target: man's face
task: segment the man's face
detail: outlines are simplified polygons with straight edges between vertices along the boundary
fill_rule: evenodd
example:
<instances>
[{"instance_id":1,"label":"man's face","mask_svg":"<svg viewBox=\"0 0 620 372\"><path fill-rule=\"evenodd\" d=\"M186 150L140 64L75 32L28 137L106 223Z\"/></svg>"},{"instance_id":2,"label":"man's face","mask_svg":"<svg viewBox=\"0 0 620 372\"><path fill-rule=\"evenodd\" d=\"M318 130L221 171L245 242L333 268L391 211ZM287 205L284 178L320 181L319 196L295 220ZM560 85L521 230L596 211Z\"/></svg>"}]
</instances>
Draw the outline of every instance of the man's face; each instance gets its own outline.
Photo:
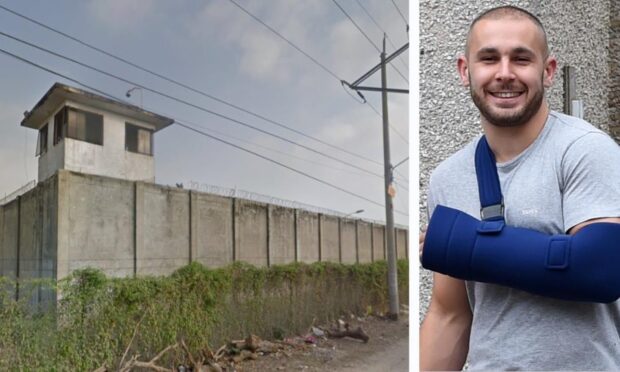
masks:
<instances>
[{"instance_id":1,"label":"man's face","mask_svg":"<svg viewBox=\"0 0 620 372\"><path fill-rule=\"evenodd\" d=\"M542 32L531 20L505 18L496 20L480 20L471 31L467 55L459 58L459 70L464 85L469 86L473 101L485 119L492 125L504 127L508 127L524 125L540 110L544 95L544 87L551 85L556 65L554 58L547 58Z\"/></svg>"}]
</instances>

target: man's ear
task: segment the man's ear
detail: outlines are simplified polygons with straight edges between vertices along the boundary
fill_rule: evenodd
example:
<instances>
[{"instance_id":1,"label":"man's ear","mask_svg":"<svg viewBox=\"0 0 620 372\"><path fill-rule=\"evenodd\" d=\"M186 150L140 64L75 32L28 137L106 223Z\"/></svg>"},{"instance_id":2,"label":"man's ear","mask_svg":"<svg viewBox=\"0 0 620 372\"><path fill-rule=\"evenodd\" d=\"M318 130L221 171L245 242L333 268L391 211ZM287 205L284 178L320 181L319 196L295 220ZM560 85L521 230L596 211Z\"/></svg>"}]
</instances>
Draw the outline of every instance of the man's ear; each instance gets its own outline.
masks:
<instances>
[{"instance_id":1,"label":"man's ear","mask_svg":"<svg viewBox=\"0 0 620 372\"><path fill-rule=\"evenodd\" d=\"M468 62L466 57L464 56L466 55L460 55L457 59L457 67L460 78L463 85L463 86L468 87L470 83L469 80Z\"/></svg>"},{"instance_id":2,"label":"man's ear","mask_svg":"<svg viewBox=\"0 0 620 372\"><path fill-rule=\"evenodd\" d=\"M545 64L543 72L543 83L546 88L550 88L553 83L554 76L557 69L557 61L555 57L553 56L549 56L546 61Z\"/></svg>"}]
</instances>

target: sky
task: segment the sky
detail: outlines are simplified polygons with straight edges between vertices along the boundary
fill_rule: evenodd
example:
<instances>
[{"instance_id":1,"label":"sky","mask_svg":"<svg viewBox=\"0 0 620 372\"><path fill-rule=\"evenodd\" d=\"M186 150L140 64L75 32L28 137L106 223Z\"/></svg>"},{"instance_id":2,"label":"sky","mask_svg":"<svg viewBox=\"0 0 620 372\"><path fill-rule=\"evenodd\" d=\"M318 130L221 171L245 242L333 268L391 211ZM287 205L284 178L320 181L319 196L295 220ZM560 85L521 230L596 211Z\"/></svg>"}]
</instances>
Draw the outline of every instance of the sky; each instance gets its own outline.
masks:
<instances>
[{"instance_id":1,"label":"sky","mask_svg":"<svg viewBox=\"0 0 620 372\"><path fill-rule=\"evenodd\" d=\"M363 209L356 217L384 222L383 142L380 92L363 92L367 102L340 84L341 79L352 83L380 62L380 51L384 31L387 35L386 50L388 55L409 41L406 22L409 18L408 0L212 0L175 2L159 0L14 1L0 0L1 6L203 93L199 94L132 67L0 8L0 31L131 81L123 82L0 35L1 49L150 111L161 114L259 154L313 177L311 178L175 124L155 134L155 183L204 189L208 185L251 192L346 214ZM0 52L0 199L37 177L36 130L20 127L24 111L30 110L55 82L88 89ZM391 164L399 164L395 180L395 223L407 226L409 205L409 111L407 94L390 93L388 101L390 128ZM392 61L386 72L389 88L409 89L408 50ZM204 111L208 110L285 138L287 142ZM206 110L202 110L155 94L150 89L160 91ZM380 75L377 71L362 85L380 87ZM135 90L129 99L124 94L136 84L149 89ZM242 108L246 113L207 97L208 95ZM259 117L287 126L304 135L283 128ZM272 29L268 28L239 8L241 7Z\"/></svg>"}]
</instances>

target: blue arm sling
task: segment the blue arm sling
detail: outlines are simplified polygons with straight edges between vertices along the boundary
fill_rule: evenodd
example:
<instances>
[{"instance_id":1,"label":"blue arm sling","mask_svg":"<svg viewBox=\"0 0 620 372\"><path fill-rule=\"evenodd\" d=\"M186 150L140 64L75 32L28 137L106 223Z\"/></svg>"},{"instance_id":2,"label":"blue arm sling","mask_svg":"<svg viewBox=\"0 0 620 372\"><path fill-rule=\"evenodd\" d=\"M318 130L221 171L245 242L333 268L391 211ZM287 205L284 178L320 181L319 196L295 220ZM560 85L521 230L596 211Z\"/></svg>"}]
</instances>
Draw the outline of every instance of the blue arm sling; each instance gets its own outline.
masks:
<instances>
[{"instance_id":1,"label":"blue arm sling","mask_svg":"<svg viewBox=\"0 0 620 372\"><path fill-rule=\"evenodd\" d=\"M620 238L620 224L608 223L597 223L586 226L574 235L550 235L529 229L506 226L503 215L503 204L494 156L483 136L476 147L476 169L481 205L481 221L458 210L438 205L431 217L425 239L422 262L425 268L461 279L498 284L549 297L567 300L608 303L620 298L620 248L618 242Z\"/></svg>"}]
</instances>

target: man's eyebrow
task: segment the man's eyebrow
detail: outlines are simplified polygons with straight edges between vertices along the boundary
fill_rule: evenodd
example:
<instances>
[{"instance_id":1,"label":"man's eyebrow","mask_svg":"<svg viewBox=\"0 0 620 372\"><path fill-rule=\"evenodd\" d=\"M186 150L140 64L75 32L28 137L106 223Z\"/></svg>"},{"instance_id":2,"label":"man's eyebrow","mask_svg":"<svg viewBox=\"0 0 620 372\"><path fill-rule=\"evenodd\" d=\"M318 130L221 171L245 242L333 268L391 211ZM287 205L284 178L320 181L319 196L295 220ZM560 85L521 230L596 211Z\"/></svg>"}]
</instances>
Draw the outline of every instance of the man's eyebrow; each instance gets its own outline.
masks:
<instances>
[{"instance_id":1,"label":"man's eyebrow","mask_svg":"<svg viewBox=\"0 0 620 372\"><path fill-rule=\"evenodd\" d=\"M485 54L489 54L498 53L498 49L494 47L484 47L475 52L476 55Z\"/></svg>"},{"instance_id":2,"label":"man's eyebrow","mask_svg":"<svg viewBox=\"0 0 620 372\"><path fill-rule=\"evenodd\" d=\"M513 48L510 52L511 55L520 55L535 56L536 54L532 49L522 46ZM483 47L475 52L475 55L479 56L481 55L496 54L500 53L498 48L494 47Z\"/></svg>"},{"instance_id":3,"label":"man's eyebrow","mask_svg":"<svg viewBox=\"0 0 620 372\"><path fill-rule=\"evenodd\" d=\"M524 47L517 47L512 50L512 54L520 54L535 55L534 51L528 48Z\"/></svg>"}]
</instances>

